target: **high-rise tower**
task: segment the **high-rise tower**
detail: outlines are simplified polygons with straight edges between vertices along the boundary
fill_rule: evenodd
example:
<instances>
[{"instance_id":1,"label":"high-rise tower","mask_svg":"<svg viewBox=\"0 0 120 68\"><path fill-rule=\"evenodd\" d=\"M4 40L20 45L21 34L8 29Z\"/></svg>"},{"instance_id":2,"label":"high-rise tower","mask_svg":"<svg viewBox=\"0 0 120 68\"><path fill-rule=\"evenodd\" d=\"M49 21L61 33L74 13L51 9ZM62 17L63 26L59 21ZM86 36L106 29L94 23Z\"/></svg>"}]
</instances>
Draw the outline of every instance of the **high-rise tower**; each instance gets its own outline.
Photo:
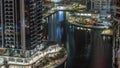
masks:
<instances>
[{"instance_id":1,"label":"high-rise tower","mask_svg":"<svg viewBox=\"0 0 120 68\"><path fill-rule=\"evenodd\" d=\"M27 1L26 3L25 1L26 5L25 3L26 7L25 5L25 12L26 10L25 14L25 18L26 28L25 27L26 31L25 30L26 34L25 36L26 36L25 40L27 41L25 42L28 48L30 44L32 49L33 48L35 47L35 46L40 44L43 37L43 27L42 23L43 25L42 20L42 0L27 0ZM29 2L29 4L27 3L28 1Z\"/></svg>"},{"instance_id":2,"label":"high-rise tower","mask_svg":"<svg viewBox=\"0 0 120 68\"><path fill-rule=\"evenodd\" d=\"M115 23L114 27L115 25L115 31L118 33L115 35L119 36L115 38L119 38L120 36L120 0L115 0L114 3L115 8L114 13L114 25Z\"/></svg>"},{"instance_id":3,"label":"high-rise tower","mask_svg":"<svg viewBox=\"0 0 120 68\"><path fill-rule=\"evenodd\" d=\"M110 10L113 9L113 5L112 1L114 0L91 0L91 9L100 10L106 10L108 12L112 11Z\"/></svg>"},{"instance_id":4,"label":"high-rise tower","mask_svg":"<svg viewBox=\"0 0 120 68\"><path fill-rule=\"evenodd\" d=\"M1 24L1 28L3 29L1 29L2 43L1 47L18 47L18 40L17 37L18 39L17 32L17 25L19 22L18 21L19 17L18 13L19 15L17 7L20 7L17 5L19 5L17 1L18 0L1 0L0 4L1 3L0 9L1 7L1 20L0 18Z\"/></svg>"},{"instance_id":5,"label":"high-rise tower","mask_svg":"<svg viewBox=\"0 0 120 68\"><path fill-rule=\"evenodd\" d=\"M1 8L0 12L1 16L0 14L0 21L1 25L0 30L0 39L3 39L1 40L0 41L1 45L0 46L3 47L12 48L16 48L31 49L35 47L35 46L40 44L43 37L43 33L42 18L42 0L0 0L0 10Z\"/></svg>"},{"instance_id":6,"label":"high-rise tower","mask_svg":"<svg viewBox=\"0 0 120 68\"><path fill-rule=\"evenodd\" d=\"M117 47L118 48L119 48L120 40L120 0L114 0L114 4L115 8L114 13L114 32L115 44Z\"/></svg>"},{"instance_id":7,"label":"high-rise tower","mask_svg":"<svg viewBox=\"0 0 120 68\"><path fill-rule=\"evenodd\" d=\"M114 12L114 16L113 17L114 21L113 25L114 27L113 32L114 30L113 34L114 32L113 36L114 34L113 39L113 43L114 41L113 48L113 59L114 59L113 63L117 66L118 66L118 68L120 67L120 63L119 65L120 61L115 59L120 59L119 56L120 52L119 54L120 44L120 0L114 0L114 9L115 7Z\"/></svg>"}]
</instances>

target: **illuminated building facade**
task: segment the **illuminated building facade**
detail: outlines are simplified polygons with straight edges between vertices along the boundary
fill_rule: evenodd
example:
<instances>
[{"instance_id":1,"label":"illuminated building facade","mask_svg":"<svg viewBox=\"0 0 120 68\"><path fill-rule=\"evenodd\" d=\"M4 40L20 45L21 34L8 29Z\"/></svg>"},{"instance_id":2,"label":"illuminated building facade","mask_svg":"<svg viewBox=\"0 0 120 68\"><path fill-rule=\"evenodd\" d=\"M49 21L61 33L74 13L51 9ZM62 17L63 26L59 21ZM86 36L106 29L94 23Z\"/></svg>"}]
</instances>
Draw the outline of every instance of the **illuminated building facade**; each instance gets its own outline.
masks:
<instances>
[{"instance_id":1,"label":"illuminated building facade","mask_svg":"<svg viewBox=\"0 0 120 68\"><path fill-rule=\"evenodd\" d=\"M114 20L118 23L120 23L120 0L115 0L114 4L115 2L115 7L114 16L115 14Z\"/></svg>"},{"instance_id":2,"label":"illuminated building facade","mask_svg":"<svg viewBox=\"0 0 120 68\"><path fill-rule=\"evenodd\" d=\"M114 2L115 6L114 17L114 36L115 40L114 38L115 45L116 47L114 48L119 48L120 38L119 40L120 34L120 25L119 27L120 23L120 0L115 0Z\"/></svg>"},{"instance_id":3,"label":"illuminated building facade","mask_svg":"<svg viewBox=\"0 0 120 68\"><path fill-rule=\"evenodd\" d=\"M19 48L26 49L31 49L35 47L35 46L40 44L43 37L43 33L42 18L42 0L0 0L0 10L1 8L0 12L1 16L0 14L0 29L1 27L0 36L1 34L0 39L1 47L10 48L16 48L21 49Z\"/></svg>"},{"instance_id":4,"label":"illuminated building facade","mask_svg":"<svg viewBox=\"0 0 120 68\"><path fill-rule=\"evenodd\" d=\"M120 47L120 0L114 0L114 9L115 7L114 12L114 16L113 17L114 21L113 25L114 29L112 30L114 31L113 34L114 32L113 37L113 61L114 59L113 63L117 65L117 64L120 65L118 63L120 62L115 59L120 59L117 57L118 53L117 53ZM118 68L119 68L119 67L118 66Z\"/></svg>"},{"instance_id":5,"label":"illuminated building facade","mask_svg":"<svg viewBox=\"0 0 120 68\"><path fill-rule=\"evenodd\" d=\"M18 10L17 8L19 4L17 3L19 2L15 2L18 0L1 0L0 4L1 3L0 5L2 6L0 6L1 10L1 20L0 18L1 24L1 29L2 27L1 33L2 39L1 37L2 41L1 39L2 43L1 47L6 47L10 48L14 47L18 47L18 43L19 39L18 41L17 31L18 32L17 28L18 22L19 24L18 19L19 19Z\"/></svg>"},{"instance_id":6,"label":"illuminated building facade","mask_svg":"<svg viewBox=\"0 0 120 68\"><path fill-rule=\"evenodd\" d=\"M113 0L91 0L91 9L100 10L107 10L105 11L110 12L111 10L112 8L113 10Z\"/></svg>"},{"instance_id":7,"label":"illuminated building facade","mask_svg":"<svg viewBox=\"0 0 120 68\"><path fill-rule=\"evenodd\" d=\"M30 49L35 47L36 46L40 44L43 37L43 27L42 23L43 25L42 20L42 0L27 0L26 4L24 4L28 6L25 7L25 12L26 10L25 14L25 18L26 28L24 29L26 29L25 33L26 31L25 35L26 33L25 37L26 36L25 40L26 40L25 44L26 44L28 48L30 44L31 48ZM27 4L27 1L28 3L29 1L29 4Z\"/></svg>"}]
</instances>

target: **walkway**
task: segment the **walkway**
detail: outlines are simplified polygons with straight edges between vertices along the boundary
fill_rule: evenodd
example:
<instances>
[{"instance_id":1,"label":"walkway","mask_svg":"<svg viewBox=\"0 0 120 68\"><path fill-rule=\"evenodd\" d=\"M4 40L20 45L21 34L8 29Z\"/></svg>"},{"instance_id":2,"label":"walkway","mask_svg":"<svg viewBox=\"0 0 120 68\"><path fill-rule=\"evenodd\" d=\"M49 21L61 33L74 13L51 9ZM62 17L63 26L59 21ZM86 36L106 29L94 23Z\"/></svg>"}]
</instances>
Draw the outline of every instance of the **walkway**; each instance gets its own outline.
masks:
<instances>
[{"instance_id":1,"label":"walkway","mask_svg":"<svg viewBox=\"0 0 120 68\"><path fill-rule=\"evenodd\" d=\"M36 62L39 61L44 57L49 54L53 54L60 51L62 48L63 47L61 47L57 44L55 45L49 46L48 48L42 51L37 51L36 54L35 52L33 56L32 54L32 56L27 58L15 57L4 56L0 56L0 61L1 59L0 63L1 61L1 65L4 64L5 59L8 63L8 65L12 65L10 64L15 65L26 66L30 66Z\"/></svg>"}]
</instances>

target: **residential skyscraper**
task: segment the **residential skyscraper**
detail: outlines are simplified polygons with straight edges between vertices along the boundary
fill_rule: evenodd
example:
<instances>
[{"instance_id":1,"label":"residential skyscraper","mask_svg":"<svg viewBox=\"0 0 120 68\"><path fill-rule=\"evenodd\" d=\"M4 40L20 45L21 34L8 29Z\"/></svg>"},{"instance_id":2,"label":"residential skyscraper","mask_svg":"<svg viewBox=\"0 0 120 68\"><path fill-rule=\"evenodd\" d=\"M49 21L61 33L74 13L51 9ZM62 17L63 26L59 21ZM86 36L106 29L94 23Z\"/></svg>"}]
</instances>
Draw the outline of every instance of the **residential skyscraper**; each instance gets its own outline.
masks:
<instances>
[{"instance_id":1,"label":"residential skyscraper","mask_svg":"<svg viewBox=\"0 0 120 68\"><path fill-rule=\"evenodd\" d=\"M18 41L20 40L17 39L18 37L16 33L17 33L17 24L19 23L18 20L19 16L18 13L19 15L17 8L19 4L17 3L19 2L15 2L18 0L1 0L1 7L0 5L1 11L1 17L0 22L1 20L1 25L2 31L1 29L2 42L2 46L0 47L13 47L17 46L18 48Z\"/></svg>"},{"instance_id":2,"label":"residential skyscraper","mask_svg":"<svg viewBox=\"0 0 120 68\"><path fill-rule=\"evenodd\" d=\"M116 22L120 23L120 0L116 0L114 1L115 5L114 4L115 8L115 12L114 10L115 20Z\"/></svg>"},{"instance_id":3,"label":"residential skyscraper","mask_svg":"<svg viewBox=\"0 0 120 68\"><path fill-rule=\"evenodd\" d=\"M114 11L115 14L120 15L120 12L119 14L120 11L119 12L120 9L120 0L114 0L115 12ZM120 17L120 16L119 16L119 17Z\"/></svg>"},{"instance_id":4,"label":"residential skyscraper","mask_svg":"<svg viewBox=\"0 0 120 68\"><path fill-rule=\"evenodd\" d=\"M113 20L114 18L113 28L114 26L113 32L114 30L113 34L114 32L113 36L114 34L113 39L114 44L113 47L114 48L113 51L114 49L113 53L114 57L113 55L113 59L115 59L113 62L115 65L118 65L118 68L120 67L119 62L118 60L115 60L120 58L118 57L119 53L118 52L120 48L120 0L114 0L114 6L115 10L114 8L114 13Z\"/></svg>"},{"instance_id":5,"label":"residential skyscraper","mask_svg":"<svg viewBox=\"0 0 120 68\"><path fill-rule=\"evenodd\" d=\"M42 18L42 0L0 0L1 5L0 3L1 12L0 10L1 15L0 19L1 25L1 38L2 40L0 41L1 43L1 47L14 48L31 49L35 47L35 46L40 44L43 37L43 33Z\"/></svg>"},{"instance_id":6,"label":"residential skyscraper","mask_svg":"<svg viewBox=\"0 0 120 68\"><path fill-rule=\"evenodd\" d=\"M120 41L119 36L120 38L120 0L115 0L114 3L115 8L114 15L114 36L116 43L114 44L118 46L117 47L119 47L118 44L119 46Z\"/></svg>"},{"instance_id":7,"label":"residential skyscraper","mask_svg":"<svg viewBox=\"0 0 120 68\"><path fill-rule=\"evenodd\" d=\"M26 24L25 28L26 26L25 31L26 29L25 34L25 40L26 42L23 41L25 44L22 45L26 45L28 48L30 44L31 48L34 48L35 46L40 44L43 37L43 27L42 23L43 25L42 20L42 0L26 0L25 5L25 20L24 18L25 22L25 26ZM24 32L24 29L23 30Z\"/></svg>"},{"instance_id":8,"label":"residential skyscraper","mask_svg":"<svg viewBox=\"0 0 120 68\"><path fill-rule=\"evenodd\" d=\"M100 10L106 10L106 12L110 12L111 10L112 8L113 10L113 0L91 0L91 9Z\"/></svg>"},{"instance_id":9,"label":"residential skyscraper","mask_svg":"<svg viewBox=\"0 0 120 68\"><path fill-rule=\"evenodd\" d=\"M114 30L117 30L117 34L119 34L119 35L117 35L119 39L120 34L120 31L119 33L120 27L120 0L115 0L114 2L115 6L114 4L115 8L114 15L114 22L116 29Z\"/></svg>"}]
</instances>

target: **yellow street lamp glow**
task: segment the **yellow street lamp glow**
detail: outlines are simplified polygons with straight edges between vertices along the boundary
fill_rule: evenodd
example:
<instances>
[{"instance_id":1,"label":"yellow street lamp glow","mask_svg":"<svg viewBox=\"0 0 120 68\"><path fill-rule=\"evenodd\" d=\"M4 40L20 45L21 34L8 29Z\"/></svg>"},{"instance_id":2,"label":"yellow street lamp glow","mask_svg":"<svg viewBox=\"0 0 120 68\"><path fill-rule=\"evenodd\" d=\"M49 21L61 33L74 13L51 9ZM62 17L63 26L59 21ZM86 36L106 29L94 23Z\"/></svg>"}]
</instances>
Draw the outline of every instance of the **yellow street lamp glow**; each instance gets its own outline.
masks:
<instances>
[{"instance_id":1,"label":"yellow street lamp glow","mask_svg":"<svg viewBox=\"0 0 120 68\"><path fill-rule=\"evenodd\" d=\"M103 30L101 34L106 35L113 35L113 30L111 29L105 29L107 30Z\"/></svg>"}]
</instances>

